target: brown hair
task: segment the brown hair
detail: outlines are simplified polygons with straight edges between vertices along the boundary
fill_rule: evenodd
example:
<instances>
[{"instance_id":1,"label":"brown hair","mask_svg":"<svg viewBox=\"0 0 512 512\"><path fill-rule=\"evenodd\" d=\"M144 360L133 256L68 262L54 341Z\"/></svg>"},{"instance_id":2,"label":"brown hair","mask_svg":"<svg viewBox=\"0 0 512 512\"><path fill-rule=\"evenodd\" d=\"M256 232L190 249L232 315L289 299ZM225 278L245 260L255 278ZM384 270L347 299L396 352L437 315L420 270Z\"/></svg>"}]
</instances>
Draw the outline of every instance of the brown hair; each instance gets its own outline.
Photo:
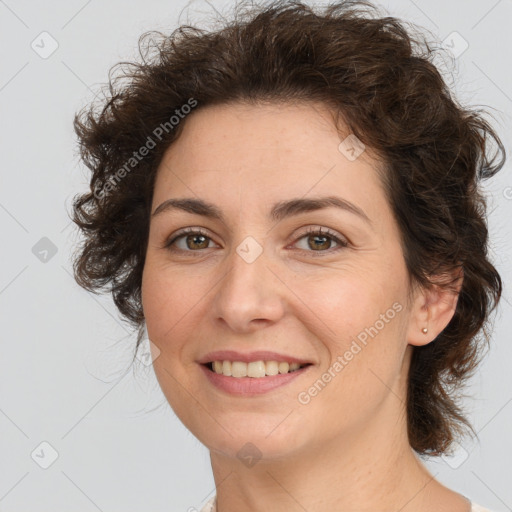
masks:
<instances>
[{"instance_id":1,"label":"brown hair","mask_svg":"<svg viewBox=\"0 0 512 512\"><path fill-rule=\"evenodd\" d=\"M107 98L97 111L94 102L75 116L74 125L80 144L80 156L92 173L89 192L74 197L73 218L85 237L74 262L75 279L82 287L96 293L108 285L122 317L139 330L136 349L143 339L144 319L141 302L141 283L148 237L151 202L156 171L165 150L178 138L186 121L184 104L202 106L240 101L318 101L329 105L340 115L353 134L381 157L384 166L383 185L401 232L403 252L411 282L428 288L434 283L451 286L443 277L462 268L463 280L454 317L432 343L414 348L408 383L407 410L409 443L418 454L438 455L447 452L454 439L472 427L459 406L457 394L464 380L473 373L483 352L483 338L488 343L488 321L502 294L500 275L488 259L488 230L486 222L486 203L478 182L494 175L505 163L503 144L479 111L464 108L453 98L433 60L437 53L423 37L414 38L395 17L376 17L370 2L342 1L325 7L321 13L297 1L281 1L265 6L236 5L234 19L213 31L184 25L168 35L153 31L143 34L138 42L142 62L119 62L110 72L121 66L122 74L109 77ZM489 142L496 144L494 155L489 155Z\"/></svg>"}]
</instances>

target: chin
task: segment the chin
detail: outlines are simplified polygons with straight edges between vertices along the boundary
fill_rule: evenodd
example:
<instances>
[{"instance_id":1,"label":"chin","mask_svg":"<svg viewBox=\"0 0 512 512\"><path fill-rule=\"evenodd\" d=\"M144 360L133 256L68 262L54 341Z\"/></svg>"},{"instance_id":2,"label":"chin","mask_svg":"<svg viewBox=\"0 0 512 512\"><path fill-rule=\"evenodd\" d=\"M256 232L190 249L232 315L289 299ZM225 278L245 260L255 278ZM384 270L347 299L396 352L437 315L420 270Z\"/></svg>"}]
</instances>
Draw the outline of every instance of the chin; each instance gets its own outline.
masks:
<instances>
[{"instance_id":1,"label":"chin","mask_svg":"<svg viewBox=\"0 0 512 512\"><path fill-rule=\"evenodd\" d=\"M299 428L295 433L291 424L288 429L283 427L284 423L265 421L260 422L249 419L245 421L233 422L227 430L233 435L231 435L218 425L214 432L210 429L202 435L198 433L200 441L210 450L218 453L225 457L236 458L242 461L246 459L279 459L293 454L307 444L307 440L302 438L306 433Z\"/></svg>"}]
</instances>

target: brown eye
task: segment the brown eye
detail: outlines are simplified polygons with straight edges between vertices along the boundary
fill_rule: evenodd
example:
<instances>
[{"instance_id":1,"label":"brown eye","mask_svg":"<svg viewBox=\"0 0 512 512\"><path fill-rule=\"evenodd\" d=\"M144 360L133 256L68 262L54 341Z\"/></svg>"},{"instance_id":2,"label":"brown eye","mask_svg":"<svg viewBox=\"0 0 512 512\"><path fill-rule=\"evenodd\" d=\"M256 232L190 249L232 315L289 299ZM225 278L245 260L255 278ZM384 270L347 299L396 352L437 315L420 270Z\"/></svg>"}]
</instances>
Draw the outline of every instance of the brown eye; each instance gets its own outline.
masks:
<instances>
[{"instance_id":1,"label":"brown eye","mask_svg":"<svg viewBox=\"0 0 512 512\"><path fill-rule=\"evenodd\" d=\"M182 231L168 241L163 247L171 251L196 252L209 248L209 245L212 240L207 234L200 230L196 229L188 229Z\"/></svg>"},{"instance_id":2,"label":"brown eye","mask_svg":"<svg viewBox=\"0 0 512 512\"><path fill-rule=\"evenodd\" d=\"M308 238L308 246L315 250L325 249L329 249L332 242L332 240L329 236L321 235L323 236L317 235L310 235L306 238Z\"/></svg>"},{"instance_id":3,"label":"brown eye","mask_svg":"<svg viewBox=\"0 0 512 512\"><path fill-rule=\"evenodd\" d=\"M197 234L199 235L186 235L185 240L186 246L190 249L203 249L208 247L209 243L208 238L203 235Z\"/></svg>"},{"instance_id":4,"label":"brown eye","mask_svg":"<svg viewBox=\"0 0 512 512\"><path fill-rule=\"evenodd\" d=\"M348 241L343 240L334 233L329 230L323 230L314 228L316 229L310 229L299 237L298 241L306 240L306 247L299 247L300 250L312 253L313 252L320 253L319 256L323 253L331 253L348 246ZM339 246L330 251L333 243L335 243Z\"/></svg>"}]
</instances>

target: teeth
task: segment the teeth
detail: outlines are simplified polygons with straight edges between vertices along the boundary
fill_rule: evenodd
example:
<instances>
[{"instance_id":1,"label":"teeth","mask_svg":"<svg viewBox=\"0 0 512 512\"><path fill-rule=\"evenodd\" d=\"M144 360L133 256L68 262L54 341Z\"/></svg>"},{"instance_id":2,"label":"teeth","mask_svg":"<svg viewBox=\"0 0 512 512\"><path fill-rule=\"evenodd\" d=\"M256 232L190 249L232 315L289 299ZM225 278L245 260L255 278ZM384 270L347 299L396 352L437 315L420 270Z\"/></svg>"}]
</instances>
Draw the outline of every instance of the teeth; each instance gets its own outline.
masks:
<instances>
[{"instance_id":1,"label":"teeth","mask_svg":"<svg viewBox=\"0 0 512 512\"><path fill-rule=\"evenodd\" d=\"M280 374L285 374L294 371L302 367L299 363L294 363L271 361L256 361L248 363L237 361L226 361L214 361L212 364L213 371L218 374L222 374L225 376L230 376L238 378L245 377L249 377L258 378Z\"/></svg>"},{"instance_id":2,"label":"teeth","mask_svg":"<svg viewBox=\"0 0 512 512\"><path fill-rule=\"evenodd\" d=\"M223 361L220 366L222 367L219 370L219 371L216 370L217 373L222 373L227 376L232 376L232 366L230 361Z\"/></svg>"},{"instance_id":3,"label":"teeth","mask_svg":"<svg viewBox=\"0 0 512 512\"><path fill-rule=\"evenodd\" d=\"M242 362L238 362L234 361L236 362L232 362L231 369L233 378L234 377L246 377L248 372L248 365Z\"/></svg>"}]
</instances>

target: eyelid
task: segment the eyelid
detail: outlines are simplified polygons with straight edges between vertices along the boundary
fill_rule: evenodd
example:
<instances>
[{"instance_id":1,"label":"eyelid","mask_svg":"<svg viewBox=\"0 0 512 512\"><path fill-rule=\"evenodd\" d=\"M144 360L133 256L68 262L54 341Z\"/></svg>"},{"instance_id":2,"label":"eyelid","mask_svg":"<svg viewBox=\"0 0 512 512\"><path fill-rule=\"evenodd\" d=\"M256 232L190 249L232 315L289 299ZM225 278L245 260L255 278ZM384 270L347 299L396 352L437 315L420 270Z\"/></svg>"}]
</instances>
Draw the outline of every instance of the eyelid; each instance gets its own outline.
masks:
<instances>
[{"instance_id":1,"label":"eyelid","mask_svg":"<svg viewBox=\"0 0 512 512\"><path fill-rule=\"evenodd\" d=\"M326 235L334 239L337 239L340 243L344 243L349 244L348 240L342 235L336 231L332 230L333 229L327 228L319 225L317 226L309 226L303 229L298 233L293 235L296 240L300 239L306 235L313 234L317 234Z\"/></svg>"},{"instance_id":2,"label":"eyelid","mask_svg":"<svg viewBox=\"0 0 512 512\"><path fill-rule=\"evenodd\" d=\"M171 246L177 239L190 234L199 234L207 238L216 243L213 238L205 228L191 226L193 227L189 227L183 228L173 233L168 237L166 237L163 248L170 248ZM199 252L197 251L185 251L188 252Z\"/></svg>"},{"instance_id":3,"label":"eyelid","mask_svg":"<svg viewBox=\"0 0 512 512\"><path fill-rule=\"evenodd\" d=\"M296 249L297 251L311 255L314 257L326 256L331 255L349 247L350 243L344 236L329 228L325 228L322 226L309 226L296 235L295 233L293 244L296 243L306 236L326 236L334 241L339 246L323 251L319 251L300 249Z\"/></svg>"}]
</instances>

